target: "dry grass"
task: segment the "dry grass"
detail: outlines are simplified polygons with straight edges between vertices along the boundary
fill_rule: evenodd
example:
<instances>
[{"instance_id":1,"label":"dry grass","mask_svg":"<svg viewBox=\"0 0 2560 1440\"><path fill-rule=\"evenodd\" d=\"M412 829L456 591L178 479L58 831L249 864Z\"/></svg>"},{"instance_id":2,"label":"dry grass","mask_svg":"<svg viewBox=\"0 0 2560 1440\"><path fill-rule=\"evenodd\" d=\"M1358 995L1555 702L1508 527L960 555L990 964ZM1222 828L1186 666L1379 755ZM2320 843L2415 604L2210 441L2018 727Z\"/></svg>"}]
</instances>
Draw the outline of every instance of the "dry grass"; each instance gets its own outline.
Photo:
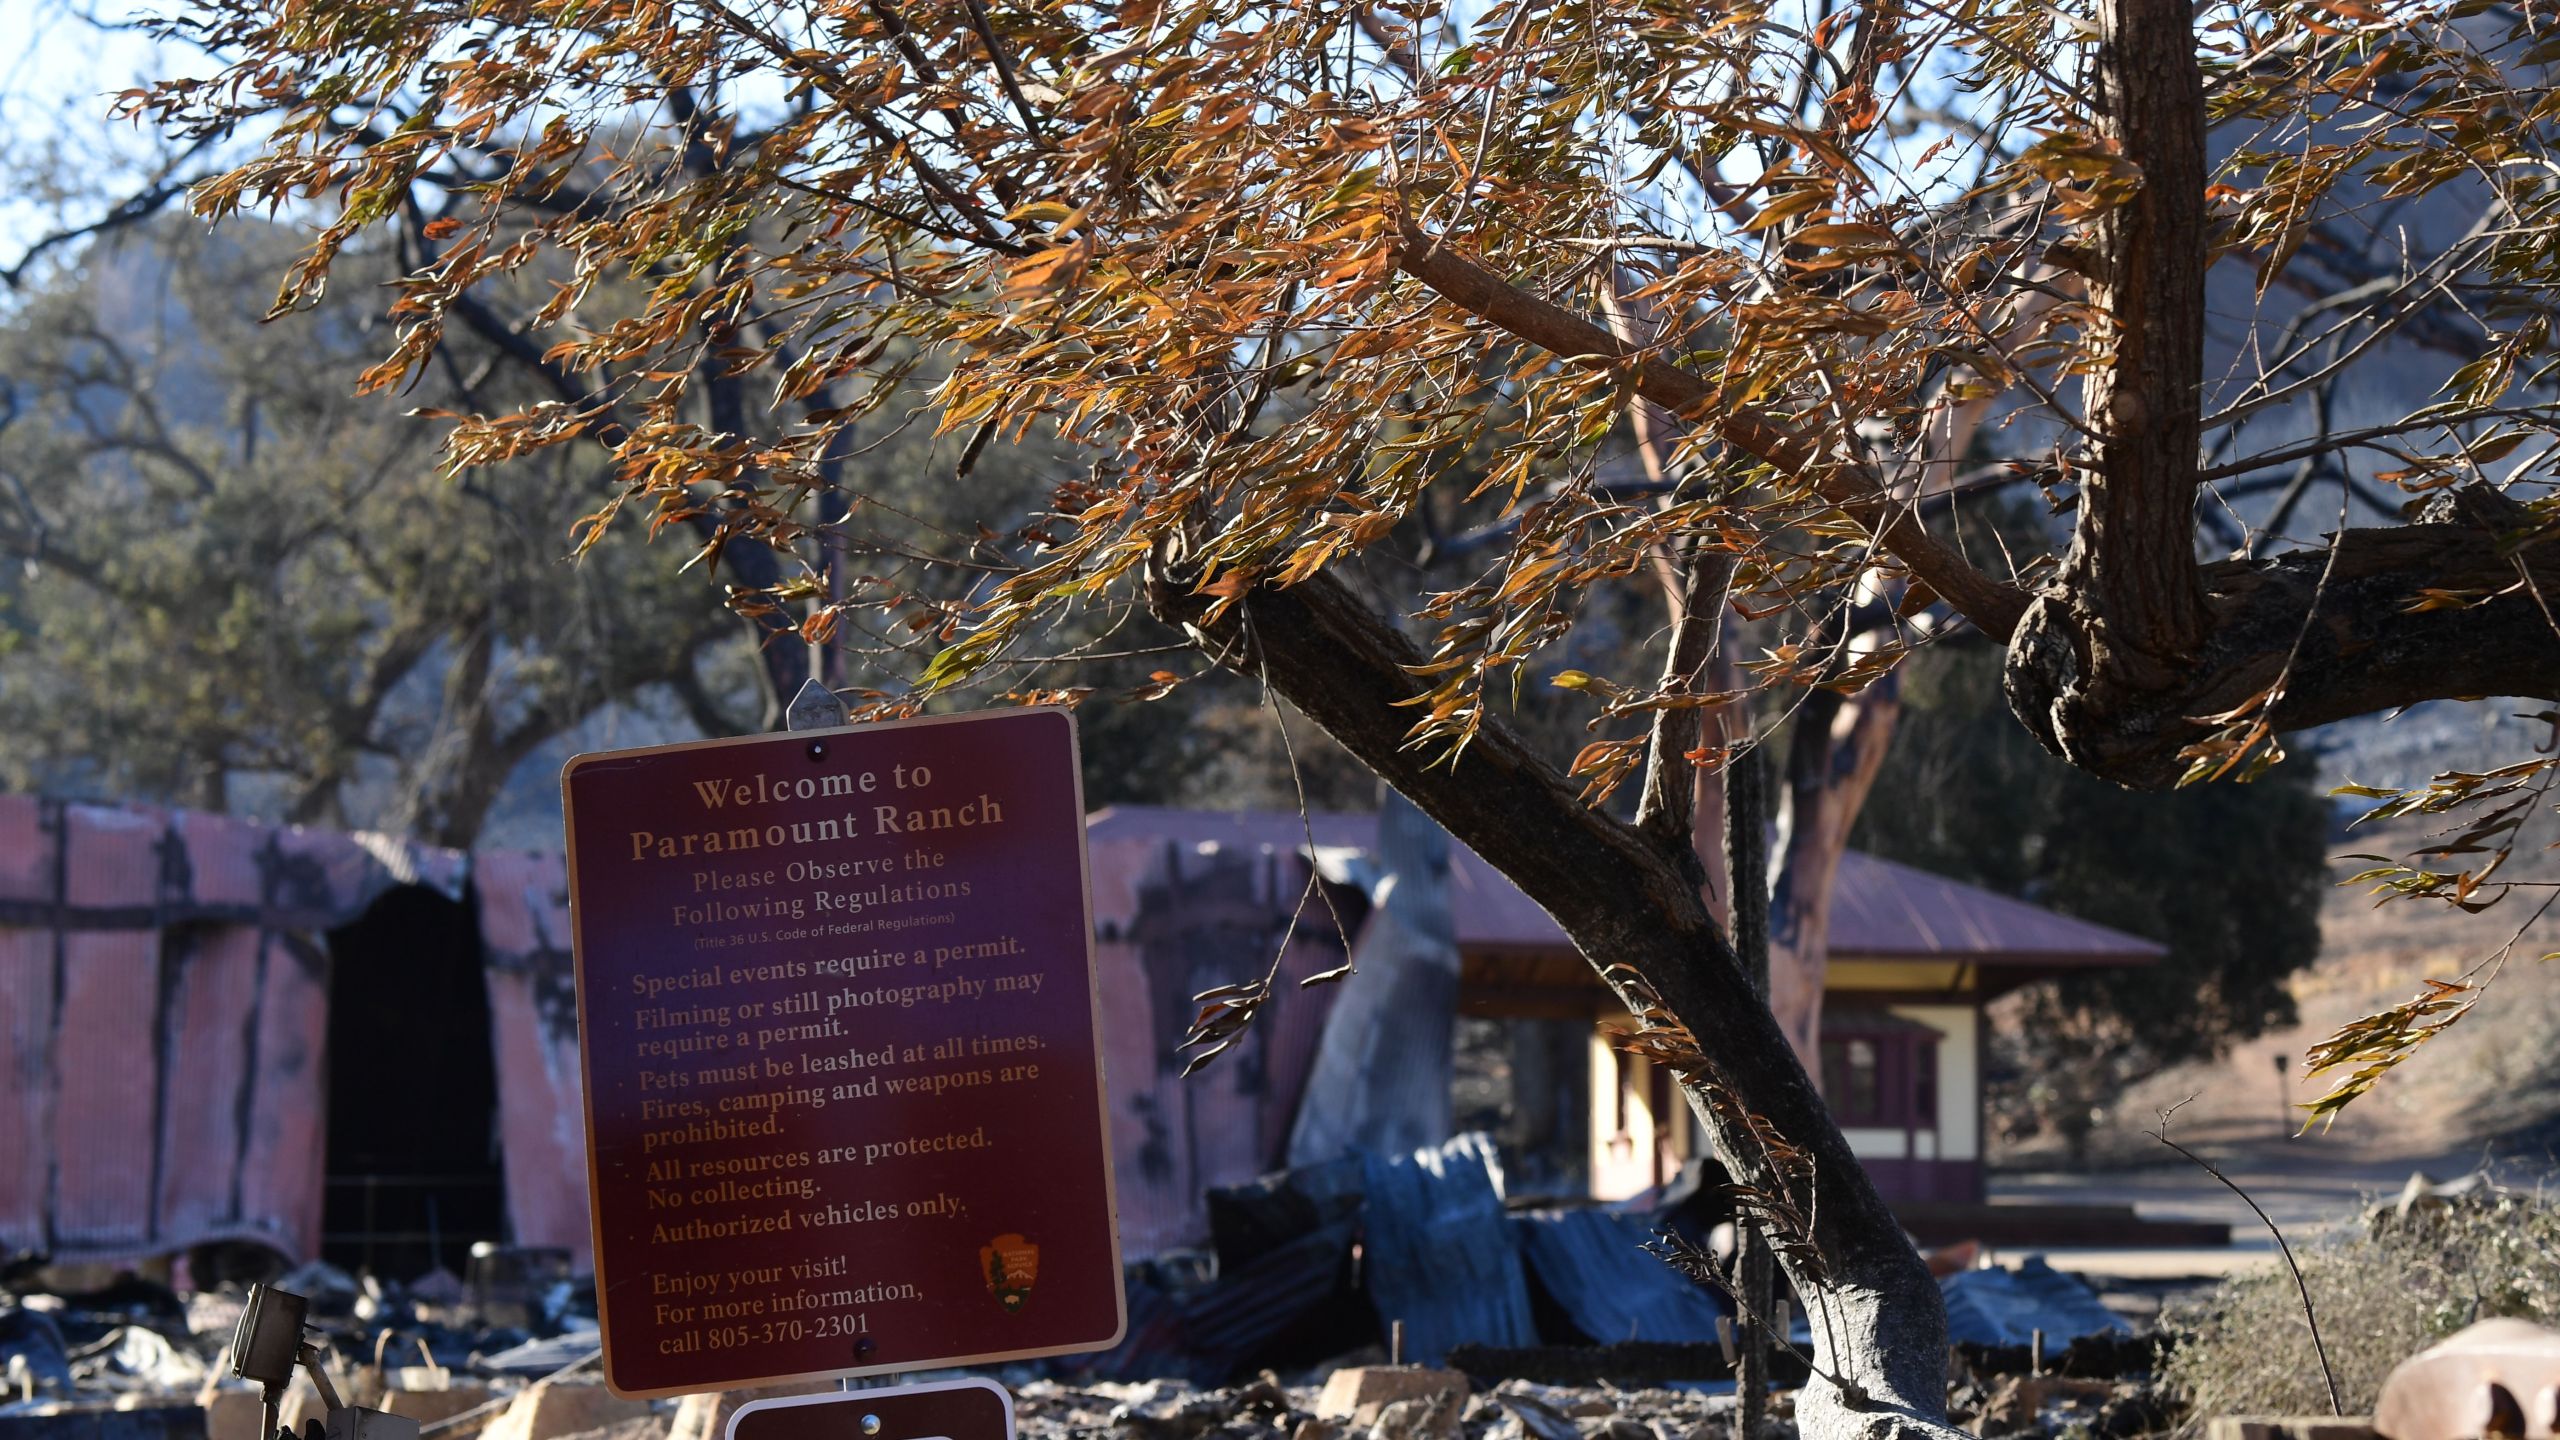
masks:
<instances>
[{"instance_id":1,"label":"dry grass","mask_svg":"<svg viewBox=\"0 0 2560 1440\"><path fill-rule=\"evenodd\" d=\"M2417 994L2424 978L2460 977L2508 942L2541 902L2541 893L2522 890L2482 915L2468 915L2437 904L2399 903L2379 907L2359 888L2336 887L2323 903L2321 959L2290 982L2301 1022L2241 1044L2217 1060L2182 1064L2128 1086L2091 1139L2091 1159L2100 1166L2159 1164L2159 1148L2149 1134L2161 1109L2178 1105L2177 1131L2185 1141L2213 1151L2277 1141L2285 1105L2312 1100L2329 1086L2301 1075L2301 1054L2341 1024ZM2543 1126L2560 1133L2560 1060L2546 1039L2560 1023L2560 961L2542 963L2537 957L2560 948L2560 906L2555 906L2524 938L2479 1008L2350 1108L2319 1140L2323 1147L2370 1156L2426 1158L2521 1134L2534 1137L2520 1149L2538 1157L2546 1147ZM2333 874L2353 873L2349 850L2403 852L2422 832L2405 824L2340 846ZM2059 1147L2042 1138L2001 1150L1994 1163L2027 1168L2060 1163ZM2514 876L2560 882L2560 849L2518 856Z\"/></svg>"},{"instance_id":2,"label":"dry grass","mask_svg":"<svg viewBox=\"0 0 2560 1440\"><path fill-rule=\"evenodd\" d=\"M2511 1193L2405 1219L2389 1217L2345 1224L2296 1246L2347 1414L2369 1414L2386 1373L2406 1357L2476 1320L2504 1316L2560 1324L2560 1205L2542 1196ZM2179 1337L2160 1378L2188 1409L2191 1433L2217 1415L2315 1415L2329 1413L2328 1396L2293 1281L2281 1267L2270 1267L2227 1282L2200 1301L2172 1309L2165 1322Z\"/></svg>"}]
</instances>

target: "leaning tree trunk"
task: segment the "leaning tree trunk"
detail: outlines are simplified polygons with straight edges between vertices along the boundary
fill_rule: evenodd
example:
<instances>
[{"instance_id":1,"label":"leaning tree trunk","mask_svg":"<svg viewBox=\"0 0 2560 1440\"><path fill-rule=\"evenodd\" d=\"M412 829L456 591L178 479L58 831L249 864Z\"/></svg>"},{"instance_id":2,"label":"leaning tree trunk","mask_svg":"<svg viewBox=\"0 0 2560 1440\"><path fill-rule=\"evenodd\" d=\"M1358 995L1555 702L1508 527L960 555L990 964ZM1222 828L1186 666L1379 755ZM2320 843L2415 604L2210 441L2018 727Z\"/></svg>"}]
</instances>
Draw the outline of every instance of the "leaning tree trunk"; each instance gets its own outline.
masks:
<instances>
[{"instance_id":1,"label":"leaning tree trunk","mask_svg":"<svg viewBox=\"0 0 2560 1440\"><path fill-rule=\"evenodd\" d=\"M1819 1046L1823 997L1827 979L1833 892L1850 833L1877 776L1900 713L1898 675L1886 675L1852 698L1822 689L1809 693L1794 719L1777 819L1778 853L1769 918L1769 1004L1800 1059L1817 1081L1821 1073Z\"/></svg>"},{"instance_id":2,"label":"leaning tree trunk","mask_svg":"<svg viewBox=\"0 0 2560 1440\"><path fill-rule=\"evenodd\" d=\"M1490 717L1458 760L1404 743L1424 654L1327 574L1286 589L1258 589L1218 612L1177 557L1163 557L1150 575L1150 607L1227 664L1258 677L1545 908L1677 1065L1685 1093L1731 1177L1772 1212L1781 1262L1809 1311L1817 1373L1805 1389L1798 1416L1808 1435L1952 1434L1943 1424L1945 1328L1937 1287L1853 1153L1698 891L1698 866L1683 814L1676 835L1630 825L1584 804L1574 783Z\"/></svg>"}]
</instances>

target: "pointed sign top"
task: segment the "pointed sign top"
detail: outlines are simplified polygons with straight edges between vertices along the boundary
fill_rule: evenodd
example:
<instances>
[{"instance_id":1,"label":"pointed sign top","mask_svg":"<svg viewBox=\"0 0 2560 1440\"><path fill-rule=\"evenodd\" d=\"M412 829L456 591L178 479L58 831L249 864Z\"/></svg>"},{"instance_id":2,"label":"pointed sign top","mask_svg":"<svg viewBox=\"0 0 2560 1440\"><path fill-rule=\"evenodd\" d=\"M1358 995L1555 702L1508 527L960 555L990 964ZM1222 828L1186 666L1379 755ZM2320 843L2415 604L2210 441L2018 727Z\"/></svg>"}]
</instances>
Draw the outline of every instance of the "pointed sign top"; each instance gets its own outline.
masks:
<instances>
[{"instance_id":1,"label":"pointed sign top","mask_svg":"<svg viewBox=\"0 0 2560 1440\"><path fill-rule=\"evenodd\" d=\"M793 698L786 713L786 729L795 732L839 727L847 724L847 708L840 697L814 677L807 680Z\"/></svg>"}]
</instances>

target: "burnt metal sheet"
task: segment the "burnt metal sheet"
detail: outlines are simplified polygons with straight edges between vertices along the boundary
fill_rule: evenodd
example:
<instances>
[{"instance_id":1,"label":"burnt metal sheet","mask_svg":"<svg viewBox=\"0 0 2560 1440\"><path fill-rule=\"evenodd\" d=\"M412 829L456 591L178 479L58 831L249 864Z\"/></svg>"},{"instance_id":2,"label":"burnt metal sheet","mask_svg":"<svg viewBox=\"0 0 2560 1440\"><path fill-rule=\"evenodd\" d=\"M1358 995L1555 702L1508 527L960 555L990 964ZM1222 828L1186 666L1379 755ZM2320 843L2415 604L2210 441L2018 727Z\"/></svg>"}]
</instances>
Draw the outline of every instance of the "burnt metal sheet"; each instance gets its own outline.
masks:
<instances>
[{"instance_id":1,"label":"burnt metal sheet","mask_svg":"<svg viewBox=\"0 0 2560 1440\"><path fill-rule=\"evenodd\" d=\"M295 1257L316 1255L321 1227L326 1128L326 957L313 942L289 933L265 936L259 1006L253 1028L256 1074L252 1081L249 1120L237 1182L240 1221Z\"/></svg>"},{"instance_id":2,"label":"burnt metal sheet","mask_svg":"<svg viewBox=\"0 0 2560 1440\"><path fill-rule=\"evenodd\" d=\"M264 864L267 827L235 817L182 811L171 819L183 850L187 898L198 906L241 914L254 913L265 901L268 867Z\"/></svg>"},{"instance_id":3,"label":"burnt metal sheet","mask_svg":"<svg viewBox=\"0 0 2560 1440\"><path fill-rule=\"evenodd\" d=\"M1162 1100L1151 1026L1147 1021L1149 1002L1143 963L1134 945L1102 940L1094 948L1096 975L1105 1022L1100 1039L1108 1099L1108 1114L1124 1255L1139 1258L1182 1243L1187 1207L1176 1183L1167 1138L1170 1127ZM1131 1334L1138 1333L1137 1297L1132 1293ZM1098 871L1103 858L1098 851L1092 857Z\"/></svg>"},{"instance_id":4,"label":"burnt metal sheet","mask_svg":"<svg viewBox=\"0 0 2560 1440\"><path fill-rule=\"evenodd\" d=\"M382 893L400 884L423 884L459 899L466 874L466 856L397 838L286 826L142 806L92 805L13 794L0 797L0 924L73 930L152 929L192 922L223 922L319 932L355 919Z\"/></svg>"},{"instance_id":5,"label":"burnt metal sheet","mask_svg":"<svg viewBox=\"0 0 2560 1440\"><path fill-rule=\"evenodd\" d=\"M2084 1336L2124 1332L2126 1324L2104 1305L2094 1290L2076 1277L2053 1269L2041 1255L2030 1255L2014 1269L1997 1267L1960 1271L1941 1278L1950 1341L1990 1345L2026 1345L2038 1331L2056 1348Z\"/></svg>"},{"instance_id":6,"label":"burnt metal sheet","mask_svg":"<svg viewBox=\"0 0 2560 1440\"><path fill-rule=\"evenodd\" d=\"M1128 1291L1129 1331L1113 1350L1061 1362L1062 1368L1103 1378L1126 1380L1178 1376L1202 1386L1221 1386L1267 1355L1274 1341L1309 1318L1333 1319L1332 1305L1348 1306L1361 1325L1367 1321L1348 1285L1353 1224L1344 1219L1305 1234L1195 1289L1170 1294L1144 1272L1133 1276ZM1326 1332L1345 1347L1367 1338L1352 1330Z\"/></svg>"},{"instance_id":7,"label":"burnt metal sheet","mask_svg":"<svg viewBox=\"0 0 2560 1440\"><path fill-rule=\"evenodd\" d=\"M10 1001L0 1007L0 1156L8 1159L0 1165L0 1250L31 1248L45 1237L50 1188L52 1065L57 958L56 934L48 930L0 929L0 994Z\"/></svg>"},{"instance_id":8,"label":"burnt metal sheet","mask_svg":"<svg viewBox=\"0 0 2560 1440\"><path fill-rule=\"evenodd\" d=\"M159 962L157 931L72 932L64 937L62 979L53 1048L55 1094L51 1118L54 1179L50 1225L57 1248L93 1251L145 1247L152 1238L152 1202L160 1084L154 1029Z\"/></svg>"},{"instance_id":9,"label":"burnt metal sheet","mask_svg":"<svg viewBox=\"0 0 2560 1440\"><path fill-rule=\"evenodd\" d=\"M1398 1154L1447 1141L1452 1132L1451 1064L1462 963L1456 944L1449 887L1451 837L1409 802L1390 792L1381 808L1375 850L1355 858L1333 857L1326 876L1358 887L1370 906L1350 951L1355 971L1340 982L1290 1134L1288 1160L1295 1166L1321 1163L1354 1149Z\"/></svg>"},{"instance_id":10,"label":"burnt metal sheet","mask_svg":"<svg viewBox=\"0 0 2560 1440\"><path fill-rule=\"evenodd\" d=\"M592 1266L583 1109L570 959L565 864L557 853L509 851L475 857L473 890L478 903L492 1025L508 1214L517 1244L567 1248L581 1271Z\"/></svg>"},{"instance_id":11,"label":"burnt metal sheet","mask_svg":"<svg viewBox=\"0 0 2560 1440\"><path fill-rule=\"evenodd\" d=\"M264 939L258 930L240 926L191 927L170 936L174 972L164 996L167 1092L175 1102L164 1107L160 1129L161 1172L158 1193L158 1230L165 1234L210 1236L226 1232L236 1221L230 1183L239 1163L255 1075L247 1040L260 990L259 968Z\"/></svg>"},{"instance_id":12,"label":"burnt metal sheet","mask_svg":"<svg viewBox=\"0 0 2560 1440\"><path fill-rule=\"evenodd\" d=\"M1246 1182L1278 1166L1333 995L1328 989L1300 989L1299 980L1340 963L1342 944L1320 902L1312 899L1293 930L1289 917L1307 888L1308 864L1296 849L1213 836L1179 837L1103 829L1090 847L1097 929L1096 962L1105 1018L1103 1042L1124 1253L1143 1256L1206 1243L1208 1230L1202 1194L1209 1187ZM1187 1080L1180 1043L1196 1008L1190 996L1213 986L1262 977L1278 959L1274 998L1242 1043Z\"/></svg>"},{"instance_id":13,"label":"burnt metal sheet","mask_svg":"<svg viewBox=\"0 0 2560 1440\"><path fill-rule=\"evenodd\" d=\"M150 912L161 900L166 849L172 843L168 815L160 811L70 804L63 813L67 851L61 889L63 905L78 910Z\"/></svg>"},{"instance_id":14,"label":"burnt metal sheet","mask_svg":"<svg viewBox=\"0 0 2560 1440\"><path fill-rule=\"evenodd\" d=\"M1325 1163L1264 1175L1251 1183L1213 1188L1205 1194L1216 1258L1222 1271L1234 1271L1331 1224L1352 1222L1365 1204L1363 1162L1357 1154L1345 1154Z\"/></svg>"},{"instance_id":15,"label":"burnt metal sheet","mask_svg":"<svg viewBox=\"0 0 2560 1440\"><path fill-rule=\"evenodd\" d=\"M0 902L49 903L54 899L57 876L53 806L34 795L0 794Z\"/></svg>"},{"instance_id":16,"label":"burnt metal sheet","mask_svg":"<svg viewBox=\"0 0 2560 1440\"><path fill-rule=\"evenodd\" d=\"M386 890L413 882L460 894L464 856L408 842L143 806L99 805L0 795L0 1053L0 1151L19 1159L0 1170L0 1247L99 1260L165 1252L220 1238L259 1238L301 1259L318 1244L326 1106L327 956L319 933L357 918Z\"/></svg>"},{"instance_id":17,"label":"burnt metal sheet","mask_svg":"<svg viewBox=\"0 0 2560 1440\"><path fill-rule=\"evenodd\" d=\"M320 1059L326 995L316 965L266 964L279 940L244 927L208 926L176 930L0 928L0 991L12 998L0 1040L7 1053L0 1096L0 1146L29 1160L0 1177L0 1248L42 1251L64 1258L116 1258L168 1251L220 1237L256 1237L301 1257L317 1239L322 1115Z\"/></svg>"},{"instance_id":18,"label":"burnt metal sheet","mask_svg":"<svg viewBox=\"0 0 2560 1440\"><path fill-rule=\"evenodd\" d=\"M1588 1341L1604 1345L1627 1341L1695 1341L1714 1334L1717 1319L1730 1311L1724 1303L1641 1248L1653 1232L1640 1218L1594 1209L1536 1212L1514 1217L1512 1223L1530 1272Z\"/></svg>"},{"instance_id":19,"label":"burnt metal sheet","mask_svg":"<svg viewBox=\"0 0 2560 1440\"><path fill-rule=\"evenodd\" d=\"M1503 1209L1495 1153L1488 1137L1470 1133L1437 1148L1394 1159L1364 1155L1366 1279L1382 1328L1404 1322L1407 1360L1438 1366L1452 1347L1463 1342L1506 1347L1537 1344L1522 1262Z\"/></svg>"}]
</instances>

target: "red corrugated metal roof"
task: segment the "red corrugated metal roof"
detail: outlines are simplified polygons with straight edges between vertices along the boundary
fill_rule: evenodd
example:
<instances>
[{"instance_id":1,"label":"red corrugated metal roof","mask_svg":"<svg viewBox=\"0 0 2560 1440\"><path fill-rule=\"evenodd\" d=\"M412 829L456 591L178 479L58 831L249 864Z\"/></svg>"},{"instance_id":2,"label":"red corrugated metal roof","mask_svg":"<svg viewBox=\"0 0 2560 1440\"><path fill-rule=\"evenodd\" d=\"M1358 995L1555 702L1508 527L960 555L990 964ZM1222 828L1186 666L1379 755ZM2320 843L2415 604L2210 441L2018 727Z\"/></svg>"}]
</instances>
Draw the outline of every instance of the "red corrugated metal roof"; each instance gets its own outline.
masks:
<instances>
[{"instance_id":1,"label":"red corrugated metal roof","mask_svg":"<svg viewBox=\"0 0 2560 1440\"><path fill-rule=\"evenodd\" d=\"M2136 965L2150 963L2166 951L2153 942L1854 850L1843 856L1833 894L1831 953L1834 960L1961 961L1992 966ZM1186 847L1208 844L1303 848L1310 834L1318 847L1368 848L1375 842L1375 815L1333 812L1214 811L1121 805L1098 811L1088 821L1093 841L1146 840ZM1452 901L1461 950L1560 952L1571 948L1559 924L1512 883L1462 844L1453 846Z\"/></svg>"}]
</instances>

